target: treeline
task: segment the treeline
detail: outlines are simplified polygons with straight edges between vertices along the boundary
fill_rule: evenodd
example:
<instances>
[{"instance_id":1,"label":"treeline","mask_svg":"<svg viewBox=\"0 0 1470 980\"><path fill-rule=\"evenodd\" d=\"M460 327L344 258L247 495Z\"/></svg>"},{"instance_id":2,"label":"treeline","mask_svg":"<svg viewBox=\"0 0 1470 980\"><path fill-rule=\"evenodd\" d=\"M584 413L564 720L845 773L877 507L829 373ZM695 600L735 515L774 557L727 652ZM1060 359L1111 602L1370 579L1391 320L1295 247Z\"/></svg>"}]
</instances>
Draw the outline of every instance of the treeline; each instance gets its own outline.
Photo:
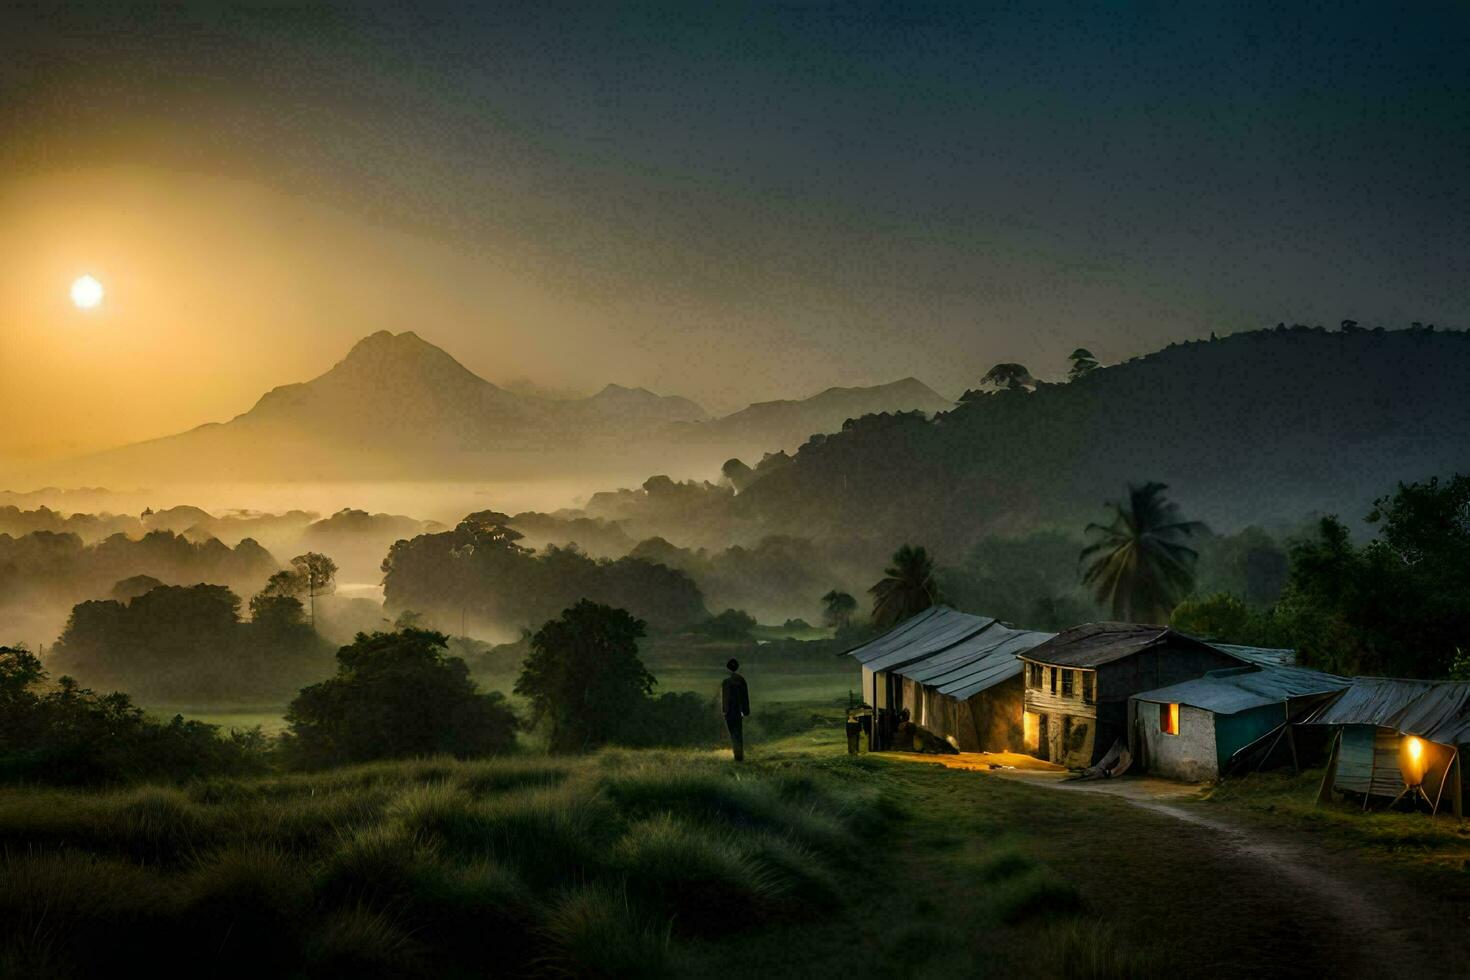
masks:
<instances>
[{"instance_id":1,"label":"treeline","mask_svg":"<svg viewBox=\"0 0 1470 980\"><path fill-rule=\"evenodd\" d=\"M216 583L248 593L279 567L272 555L252 539L244 539L231 549L214 538L197 543L173 532L157 530L135 539L120 533L89 545L77 534L37 531L16 538L0 533L0 621L6 632L0 642L13 642L25 638L46 643L59 632L70 609L79 602L108 596L115 582L142 575L161 582L185 584L204 582Z\"/></svg>"},{"instance_id":2,"label":"treeline","mask_svg":"<svg viewBox=\"0 0 1470 980\"><path fill-rule=\"evenodd\" d=\"M1307 513L1358 513L1386 484L1447 471L1470 454L1470 335L1423 328L1402 331L1366 330L1348 322L1337 332L1297 325L1178 345L1124 363L1087 370L1068 383L995 384L931 419L919 413L870 415L847 422L841 432L813 437L793 456L740 476L743 489L652 478L640 488L593 496L584 516L619 521L637 539L660 536L688 547L722 547L771 535L796 535L821 544L843 541L870 565L881 562L900 540L928 541L936 558L952 565L982 538L1019 535L1041 527L1079 527L1095 513L1101 488L1121 486L1145 471L1189 502L1193 516L1221 528L1294 522Z\"/></svg>"},{"instance_id":3,"label":"treeline","mask_svg":"<svg viewBox=\"0 0 1470 980\"><path fill-rule=\"evenodd\" d=\"M659 630L679 629L708 617L702 592L688 574L642 558L596 559L577 549L551 546L539 553L520 544L521 534L509 526L509 517L492 511L469 515L454 530L395 542L382 564L385 605L390 616L412 610L440 628L461 632L488 628L512 632L550 619L582 598L627 610Z\"/></svg>"},{"instance_id":4,"label":"treeline","mask_svg":"<svg viewBox=\"0 0 1470 980\"><path fill-rule=\"evenodd\" d=\"M24 649L0 647L0 781L92 784L147 779L178 779L257 772L264 768L264 740L257 730L221 737L216 726L175 718L169 723L152 722L124 693L99 694L64 676L54 685L48 685L48 673L37 656Z\"/></svg>"},{"instance_id":5,"label":"treeline","mask_svg":"<svg viewBox=\"0 0 1470 980\"><path fill-rule=\"evenodd\" d=\"M1337 516L1322 518L1310 534L1293 541L1289 548L1289 575L1277 600L1264 603L1247 593L1232 589L1197 596L1176 608L1171 622L1184 631L1229 642L1297 648L1303 663L1340 673L1470 680L1470 490L1470 476L1401 484L1393 494L1378 499L1363 519L1376 533L1367 543L1356 544L1348 528Z\"/></svg>"},{"instance_id":6,"label":"treeline","mask_svg":"<svg viewBox=\"0 0 1470 980\"><path fill-rule=\"evenodd\" d=\"M290 595L257 595L251 602L252 619L242 620L240 598L225 586L200 584L191 586L157 585L129 598L86 601L77 605L47 661L54 672L79 677L92 687L125 689L149 701L167 702L275 700L330 672L330 648L306 621L302 600Z\"/></svg>"},{"instance_id":7,"label":"treeline","mask_svg":"<svg viewBox=\"0 0 1470 980\"><path fill-rule=\"evenodd\" d=\"M217 661L200 662L185 634L196 631L223 644L262 640L273 616L292 631L301 631L297 599L257 595L257 620L241 625L235 616L238 600L218 587L158 587L126 604L92 604L79 612L65 642L48 665L24 648L0 647L0 781L103 783L145 778L185 779L281 767L312 769L384 759L447 755L465 759L513 751L519 730L535 733L554 753L585 752L610 743L632 746L710 744L719 736L719 719L711 699L688 693L655 694L656 679L639 657L639 642L646 634L645 623L622 610L582 600L531 634L514 689L530 707L520 719L502 693L480 691L463 659L449 654L445 635L408 626L389 632L364 633L336 652L334 674L319 669L316 681L301 688L287 708L288 731L274 740L255 730L222 736L216 727L177 718L168 723L153 722L123 693L98 694L63 673L52 685L50 676L86 663L86 653L120 652L126 660L154 651L145 676L164 686L189 667L207 674ZM273 665L276 682L307 664ZM148 636L149 644L129 646L136 636ZM104 645L84 647L84 634ZM294 602L298 616L284 615Z\"/></svg>"}]
</instances>

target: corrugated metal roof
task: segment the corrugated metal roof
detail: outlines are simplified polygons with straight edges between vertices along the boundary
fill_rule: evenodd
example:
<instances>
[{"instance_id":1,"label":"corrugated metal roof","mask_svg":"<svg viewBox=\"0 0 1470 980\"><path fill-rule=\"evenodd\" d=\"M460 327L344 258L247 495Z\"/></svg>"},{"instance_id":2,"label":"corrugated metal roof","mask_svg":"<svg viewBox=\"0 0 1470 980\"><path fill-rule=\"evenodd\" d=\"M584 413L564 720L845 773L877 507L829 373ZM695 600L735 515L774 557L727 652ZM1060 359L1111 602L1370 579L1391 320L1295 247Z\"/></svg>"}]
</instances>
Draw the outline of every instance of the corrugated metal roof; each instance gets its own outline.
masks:
<instances>
[{"instance_id":1,"label":"corrugated metal roof","mask_svg":"<svg viewBox=\"0 0 1470 980\"><path fill-rule=\"evenodd\" d=\"M1056 634L994 627L1005 631L1005 635L996 637L999 641L980 658L933 677L925 683L936 688L941 694L963 700L1019 674L1024 666L1017 656L1049 640Z\"/></svg>"},{"instance_id":2,"label":"corrugated metal roof","mask_svg":"<svg viewBox=\"0 0 1470 980\"><path fill-rule=\"evenodd\" d=\"M1354 679L1343 695L1314 715L1309 722L1316 724L1376 725L1419 736L1442 744L1457 745L1470 744L1470 682L1437 681L1360 677Z\"/></svg>"},{"instance_id":3,"label":"corrugated metal roof","mask_svg":"<svg viewBox=\"0 0 1470 980\"><path fill-rule=\"evenodd\" d=\"M1133 696L1137 700L1154 703L1179 703L1221 714L1231 714L1266 705L1282 703L1294 698L1328 693L1346 688L1352 682L1347 678L1302 668L1265 665L1211 671L1204 676Z\"/></svg>"},{"instance_id":4,"label":"corrugated metal roof","mask_svg":"<svg viewBox=\"0 0 1470 980\"><path fill-rule=\"evenodd\" d=\"M936 606L912 617L876 639L848 653L871 670L889 670L927 658L973 636L995 623L995 619L961 613L947 607Z\"/></svg>"},{"instance_id":5,"label":"corrugated metal roof","mask_svg":"<svg viewBox=\"0 0 1470 980\"><path fill-rule=\"evenodd\" d=\"M869 669L894 673L936 688L943 694L963 699L1019 674L1023 666L1015 655L1051 639L1055 634L1018 630L1004 626L992 618L961 613L946 607L933 607L848 653Z\"/></svg>"},{"instance_id":6,"label":"corrugated metal roof","mask_svg":"<svg viewBox=\"0 0 1470 980\"><path fill-rule=\"evenodd\" d=\"M1091 668L1123 659L1155 646L1170 643L1204 648L1234 656L1219 648L1165 627L1111 622L1085 624L1065 631L1051 640L1026 653L1026 659L1057 666Z\"/></svg>"},{"instance_id":7,"label":"corrugated metal roof","mask_svg":"<svg viewBox=\"0 0 1470 980\"><path fill-rule=\"evenodd\" d=\"M943 651L920 661L896 668L893 672L939 690L943 694L963 699L1000 682L1020 674L1023 664L1015 657L1018 652L1036 646L1050 638L1055 634L1018 630L993 622L987 628Z\"/></svg>"},{"instance_id":8,"label":"corrugated metal roof","mask_svg":"<svg viewBox=\"0 0 1470 980\"><path fill-rule=\"evenodd\" d=\"M1212 647L1256 664L1292 667L1297 665L1297 654L1295 650L1284 648L1268 648L1209 642Z\"/></svg>"}]
</instances>

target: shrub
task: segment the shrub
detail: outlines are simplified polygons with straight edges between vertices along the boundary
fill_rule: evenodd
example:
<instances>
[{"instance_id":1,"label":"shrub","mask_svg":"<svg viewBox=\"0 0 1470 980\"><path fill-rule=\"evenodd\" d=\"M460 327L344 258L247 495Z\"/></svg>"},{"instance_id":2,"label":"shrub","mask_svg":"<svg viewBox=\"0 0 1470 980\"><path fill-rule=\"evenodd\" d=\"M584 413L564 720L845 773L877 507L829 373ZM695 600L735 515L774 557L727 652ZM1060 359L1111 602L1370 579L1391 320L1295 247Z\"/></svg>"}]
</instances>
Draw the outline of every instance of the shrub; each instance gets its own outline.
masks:
<instances>
[{"instance_id":1,"label":"shrub","mask_svg":"<svg viewBox=\"0 0 1470 980\"><path fill-rule=\"evenodd\" d=\"M70 677L61 677L55 689L38 693L48 676L38 659L27 651L0 647L0 780L88 785L150 778L181 779L223 774L246 774L264 770L266 745L257 730L219 738L217 727L176 717L166 725L151 721L123 693L101 695L77 685Z\"/></svg>"},{"instance_id":2,"label":"shrub","mask_svg":"<svg viewBox=\"0 0 1470 980\"><path fill-rule=\"evenodd\" d=\"M500 693L480 694L462 659L444 656L446 636L408 627L395 633L359 634L355 642L338 651L338 676L302 690L286 711L291 731L283 746L292 762L309 767L382 759L445 754L460 757L496 754L512 747L517 720Z\"/></svg>"}]
</instances>

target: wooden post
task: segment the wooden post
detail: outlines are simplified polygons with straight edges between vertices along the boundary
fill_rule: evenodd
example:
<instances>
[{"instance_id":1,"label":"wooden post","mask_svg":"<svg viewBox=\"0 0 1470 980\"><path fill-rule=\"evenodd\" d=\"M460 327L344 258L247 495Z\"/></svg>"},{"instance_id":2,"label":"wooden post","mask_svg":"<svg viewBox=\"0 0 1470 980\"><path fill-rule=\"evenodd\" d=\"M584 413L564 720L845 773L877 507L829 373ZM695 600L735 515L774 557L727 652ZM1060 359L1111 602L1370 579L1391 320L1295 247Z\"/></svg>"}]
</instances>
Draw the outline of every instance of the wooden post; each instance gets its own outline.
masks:
<instances>
[{"instance_id":1,"label":"wooden post","mask_svg":"<svg viewBox=\"0 0 1470 980\"><path fill-rule=\"evenodd\" d=\"M1457 746L1454 763L1456 775L1454 784L1453 807L1454 816L1458 819L1463 819L1464 815L1463 800L1463 749Z\"/></svg>"},{"instance_id":2,"label":"wooden post","mask_svg":"<svg viewBox=\"0 0 1470 980\"><path fill-rule=\"evenodd\" d=\"M1317 806L1330 802L1337 767L1342 736L1342 730L1340 726L1333 738L1333 743L1326 771L1316 800Z\"/></svg>"},{"instance_id":3,"label":"wooden post","mask_svg":"<svg viewBox=\"0 0 1470 980\"><path fill-rule=\"evenodd\" d=\"M1373 727L1373 734L1372 746L1370 754L1370 769L1367 784L1367 790L1364 794L1362 811L1366 812L1372 793L1376 771L1377 745L1377 727Z\"/></svg>"}]
</instances>

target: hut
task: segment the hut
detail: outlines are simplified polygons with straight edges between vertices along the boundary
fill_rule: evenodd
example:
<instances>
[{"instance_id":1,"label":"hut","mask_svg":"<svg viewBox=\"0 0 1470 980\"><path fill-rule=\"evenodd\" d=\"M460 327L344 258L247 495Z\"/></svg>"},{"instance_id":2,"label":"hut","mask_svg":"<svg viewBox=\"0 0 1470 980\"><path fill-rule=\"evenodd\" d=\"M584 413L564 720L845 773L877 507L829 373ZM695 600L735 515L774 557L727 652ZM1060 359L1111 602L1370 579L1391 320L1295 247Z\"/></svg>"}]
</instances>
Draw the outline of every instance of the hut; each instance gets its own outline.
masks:
<instances>
[{"instance_id":1,"label":"hut","mask_svg":"<svg viewBox=\"0 0 1470 980\"><path fill-rule=\"evenodd\" d=\"M864 699L876 709L875 747L884 748L894 719L906 708L915 724L939 736L961 751L1019 750L1023 747L1021 717L1021 666L1016 655L1051 638L1053 634L1012 629L992 618L961 613L941 605L914 616L868 643L846 652L862 665Z\"/></svg>"},{"instance_id":2,"label":"hut","mask_svg":"<svg viewBox=\"0 0 1470 980\"><path fill-rule=\"evenodd\" d=\"M1130 704L1130 746L1135 760L1156 775L1191 781L1212 781L1248 765L1257 767L1288 761L1297 768L1299 753L1294 726L1349 685L1347 678L1284 664L1285 658L1263 658L1256 663L1211 671L1200 677L1132 696ZM1234 648L1232 655L1251 656L1250 648Z\"/></svg>"},{"instance_id":3,"label":"hut","mask_svg":"<svg viewBox=\"0 0 1470 980\"><path fill-rule=\"evenodd\" d=\"M1357 677L1338 699L1318 709L1306 723L1331 726L1335 731L1327 768L1318 799L1326 802L1335 790L1361 795L1365 810L1373 799L1396 801L1405 797L1423 800L1434 813L1447 806L1458 818L1464 815L1464 758L1470 742L1470 682L1436 681Z\"/></svg>"},{"instance_id":4,"label":"hut","mask_svg":"<svg viewBox=\"0 0 1470 980\"><path fill-rule=\"evenodd\" d=\"M1134 695L1199 677L1210 671L1250 664L1250 660L1164 627L1121 623L1095 623L1069 629L1021 654L1024 670L1024 704L1023 729L1025 749L1039 758L1076 768L1088 767L1099 760L1115 742L1126 742L1129 731L1129 703Z\"/></svg>"}]
</instances>

